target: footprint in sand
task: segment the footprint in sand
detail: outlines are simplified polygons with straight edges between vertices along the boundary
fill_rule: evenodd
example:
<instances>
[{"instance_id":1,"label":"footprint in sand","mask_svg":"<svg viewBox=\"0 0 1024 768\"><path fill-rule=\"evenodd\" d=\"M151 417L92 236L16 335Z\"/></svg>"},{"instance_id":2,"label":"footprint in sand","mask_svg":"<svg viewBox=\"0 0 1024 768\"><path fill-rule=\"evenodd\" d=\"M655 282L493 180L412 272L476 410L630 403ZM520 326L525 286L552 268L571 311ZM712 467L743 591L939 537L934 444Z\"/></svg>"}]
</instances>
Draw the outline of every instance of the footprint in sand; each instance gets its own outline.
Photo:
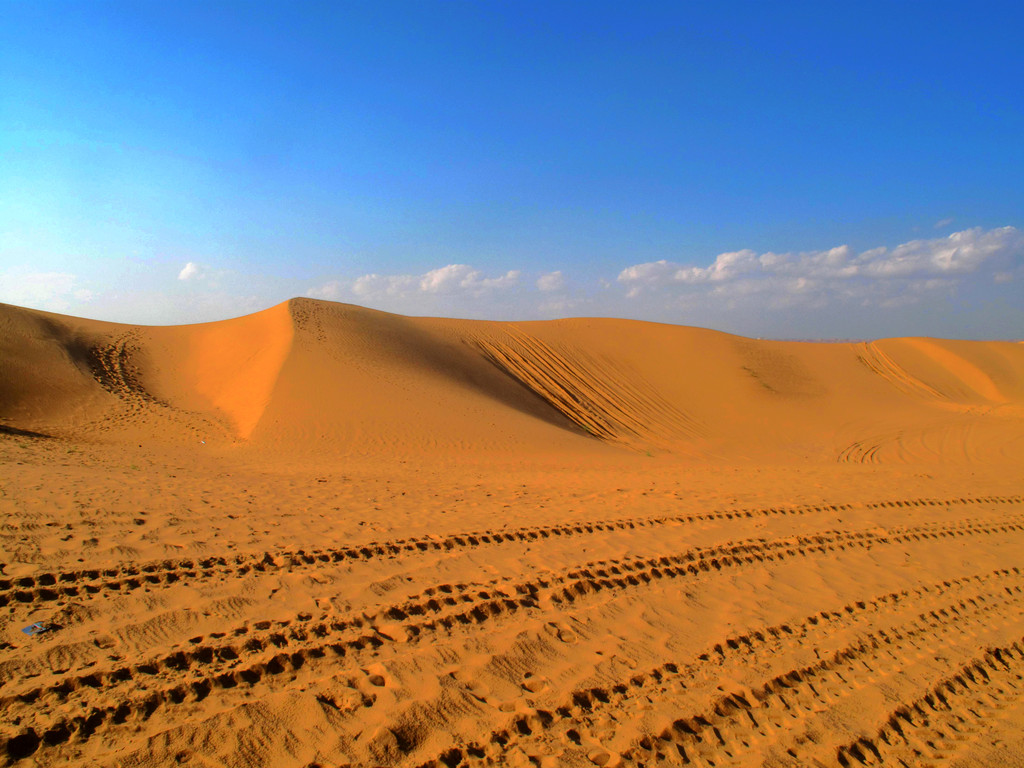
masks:
<instances>
[{"instance_id":1,"label":"footprint in sand","mask_svg":"<svg viewBox=\"0 0 1024 768\"><path fill-rule=\"evenodd\" d=\"M578 640L578 635L566 624L562 622L550 622L545 625L545 630L550 634L559 640L568 644L575 644Z\"/></svg>"},{"instance_id":2,"label":"footprint in sand","mask_svg":"<svg viewBox=\"0 0 1024 768\"><path fill-rule=\"evenodd\" d=\"M592 750L588 754L588 759L596 765L606 768L616 768L621 765L621 758L618 754L602 748Z\"/></svg>"},{"instance_id":3,"label":"footprint in sand","mask_svg":"<svg viewBox=\"0 0 1024 768\"><path fill-rule=\"evenodd\" d=\"M521 683L521 687L530 693L539 694L550 690L550 680L543 676L538 676L528 672L525 674Z\"/></svg>"},{"instance_id":4,"label":"footprint in sand","mask_svg":"<svg viewBox=\"0 0 1024 768\"><path fill-rule=\"evenodd\" d=\"M403 643L408 641L409 637L409 633L401 624L395 623L388 623L377 626L375 631L397 643Z\"/></svg>"},{"instance_id":5,"label":"footprint in sand","mask_svg":"<svg viewBox=\"0 0 1024 768\"><path fill-rule=\"evenodd\" d=\"M464 678L452 671L449 676L465 687L467 692L478 701L496 706L491 697L491 689L484 682L470 678Z\"/></svg>"},{"instance_id":6,"label":"footprint in sand","mask_svg":"<svg viewBox=\"0 0 1024 768\"><path fill-rule=\"evenodd\" d=\"M491 692L489 687L482 682L470 680L465 682L465 686L470 694L482 702L489 702Z\"/></svg>"},{"instance_id":7,"label":"footprint in sand","mask_svg":"<svg viewBox=\"0 0 1024 768\"><path fill-rule=\"evenodd\" d=\"M384 687L388 685L390 681L382 664L375 664L362 669L366 675L366 679L373 687Z\"/></svg>"}]
</instances>

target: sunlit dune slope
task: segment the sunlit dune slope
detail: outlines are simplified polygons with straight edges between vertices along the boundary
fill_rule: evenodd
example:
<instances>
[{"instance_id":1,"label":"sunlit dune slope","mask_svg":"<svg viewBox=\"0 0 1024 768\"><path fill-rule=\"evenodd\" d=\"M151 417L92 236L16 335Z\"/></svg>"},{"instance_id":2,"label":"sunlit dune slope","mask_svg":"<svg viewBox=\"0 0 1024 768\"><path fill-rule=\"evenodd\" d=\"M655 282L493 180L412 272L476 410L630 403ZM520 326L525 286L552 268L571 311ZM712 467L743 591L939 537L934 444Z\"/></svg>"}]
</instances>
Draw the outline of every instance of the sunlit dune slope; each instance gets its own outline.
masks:
<instances>
[{"instance_id":1,"label":"sunlit dune slope","mask_svg":"<svg viewBox=\"0 0 1024 768\"><path fill-rule=\"evenodd\" d=\"M1011 460L1021 454L1024 405L1024 346L1014 343L900 339L855 344L758 341L702 329L611 319L580 319L517 323L411 318L335 303L295 299L262 312L223 322L170 327L144 327L90 321L7 306L0 307L0 424L7 428L103 440L148 439L244 446L301 456L306 451L357 454L499 451L512 452L633 451L740 460L816 461Z\"/></svg>"}]
</instances>

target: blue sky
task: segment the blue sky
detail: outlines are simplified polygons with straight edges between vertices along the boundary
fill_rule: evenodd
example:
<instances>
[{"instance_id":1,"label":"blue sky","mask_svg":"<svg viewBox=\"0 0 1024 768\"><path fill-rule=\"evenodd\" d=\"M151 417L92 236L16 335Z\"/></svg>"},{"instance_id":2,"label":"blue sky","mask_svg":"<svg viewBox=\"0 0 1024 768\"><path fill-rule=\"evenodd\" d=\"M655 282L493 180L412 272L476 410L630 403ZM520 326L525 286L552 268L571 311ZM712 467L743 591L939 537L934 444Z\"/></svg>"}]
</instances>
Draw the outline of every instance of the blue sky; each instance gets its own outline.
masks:
<instances>
[{"instance_id":1,"label":"blue sky","mask_svg":"<svg viewBox=\"0 0 1024 768\"><path fill-rule=\"evenodd\" d=\"M503 319L609 315L713 327L753 336L854 338L906 334L1003 338L1024 338L1024 52L1024 13L1012 4L976 3L545 3L503 2L299 3L0 2L0 301L102 319L160 324L213 320L254 311L301 294L406 313Z\"/></svg>"}]
</instances>

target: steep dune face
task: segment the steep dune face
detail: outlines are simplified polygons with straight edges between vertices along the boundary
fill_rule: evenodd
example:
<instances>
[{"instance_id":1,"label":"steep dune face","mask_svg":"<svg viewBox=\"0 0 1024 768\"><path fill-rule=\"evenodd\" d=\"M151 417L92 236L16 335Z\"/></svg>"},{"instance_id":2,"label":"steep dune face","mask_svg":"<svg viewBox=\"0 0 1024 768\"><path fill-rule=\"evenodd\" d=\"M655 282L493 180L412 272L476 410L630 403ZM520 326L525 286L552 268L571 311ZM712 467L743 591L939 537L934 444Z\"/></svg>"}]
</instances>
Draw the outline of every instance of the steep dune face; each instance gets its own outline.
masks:
<instances>
[{"instance_id":1,"label":"steep dune face","mask_svg":"<svg viewBox=\"0 0 1024 768\"><path fill-rule=\"evenodd\" d=\"M1024 346L1010 343L896 339L860 344L827 344L757 341L706 330L620 320L590 319L512 323L409 318L342 304L295 299L259 313L222 322L173 327L142 327L93 322L7 307L0 315L5 366L0 382L0 419L9 428L82 430L112 439L138 434L166 440L226 441L297 455L306 451L368 455L425 451L586 452L615 450L759 461L892 461L1009 459L1018 452L1024 396Z\"/></svg>"},{"instance_id":2,"label":"steep dune face","mask_svg":"<svg viewBox=\"0 0 1024 768\"><path fill-rule=\"evenodd\" d=\"M976 342L915 338L876 341L875 346L888 348L890 359L895 359L906 377L918 383L919 388L939 399L958 405L995 405L1024 402L1024 368L1019 345L994 342Z\"/></svg>"},{"instance_id":3,"label":"steep dune face","mask_svg":"<svg viewBox=\"0 0 1024 768\"><path fill-rule=\"evenodd\" d=\"M176 327L147 329L147 344L152 359L161 361L153 365L151 374L152 386L163 398L181 408L215 414L225 419L236 437L243 440L248 439L263 415L292 346L294 328L288 304L284 303L256 314L219 322Z\"/></svg>"}]
</instances>

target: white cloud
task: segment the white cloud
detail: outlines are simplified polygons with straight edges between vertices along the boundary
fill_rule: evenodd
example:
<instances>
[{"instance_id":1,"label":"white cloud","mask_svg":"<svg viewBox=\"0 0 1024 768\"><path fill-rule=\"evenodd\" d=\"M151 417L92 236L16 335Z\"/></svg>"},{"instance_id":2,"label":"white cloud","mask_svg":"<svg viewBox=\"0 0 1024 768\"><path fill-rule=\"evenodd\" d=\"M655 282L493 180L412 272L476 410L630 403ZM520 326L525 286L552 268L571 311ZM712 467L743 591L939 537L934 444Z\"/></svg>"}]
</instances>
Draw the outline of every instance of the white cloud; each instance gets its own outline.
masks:
<instances>
[{"instance_id":1,"label":"white cloud","mask_svg":"<svg viewBox=\"0 0 1024 768\"><path fill-rule=\"evenodd\" d=\"M185 281L190 279L198 275L200 271L200 267L195 262L189 261L181 270L178 275L178 280Z\"/></svg>"},{"instance_id":2,"label":"white cloud","mask_svg":"<svg viewBox=\"0 0 1024 768\"><path fill-rule=\"evenodd\" d=\"M682 265L663 260L630 266L620 272L617 280L627 288L627 297L635 298L646 291L675 290L685 292L699 290L721 297L735 297L769 293L774 303L792 301L800 295L809 303L820 304L822 297L831 296L860 300L867 304L891 305L895 293L913 296L955 287L957 278L988 270L998 282L1014 261L1024 257L1024 233L1011 226L992 230L968 229L943 238L913 240L890 249L883 246L857 254L847 245L819 251L757 254L749 249L721 254L707 267Z\"/></svg>"},{"instance_id":3,"label":"white cloud","mask_svg":"<svg viewBox=\"0 0 1024 768\"><path fill-rule=\"evenodd\" d=\"M334 301L341 299L345 291L345 285L340 281L330 281L318 287L307 289L306 296L313 298Z\"/></svg>"},{"instance_id":4,"label":"white cloud","mask_svg":"<svg viewBox=\"0 0 1024 768\"><path fill-rule=\"evenodd\" d=\"M951 217L947 217L949 218L944 218L936 222L934 226L935 229L941 229L946 227L953 223L954 219Z\"/></svg>"},{"instance_id":5,"label":"white cloud","mask_svg":"<svg viewBox=\"0 0 1024 768\"><path fill-rule=\"evenodd\" d=\"M537 289L543 292L553 292L558 291L564 288L565 283L563 275L561 271L556 271L543 274L536 281Z\"/></svg>"},{"instance_id":6,"label":"white cloud","mask_svg":"<svg viewBox=\"0 0 1024 768\"><path fill-rule=\"evenodd\" d=\"M480 297L493 292L510 288L518 284L521 274L519 270L511 270L495 277L487 277L479 270L465 264L452 264L418 275L410 274L384 275L373 273L360 276L351 281L335 280L307 290L306 295L315 298L339 300L349 296L365 300L385 298L402 298L431 295Z\"/></svg>"},{"instance_id":7,"label":"white cloud","mask_svg":"<svg viewBox=\"0 0 1024 768\"><path fill-rule=\"evenodd\" d=\"M77 286L78 278L74 274L59 272L36 273L12 270L0 276L0 302L55 312L64 312L76 303L86 303L93 299L93 292Z\"/></svg>"},{"instance_id":8,"label":"white cloud","mask_svg":"<svg viewBox=\"0 0 1024 768\"><path fill-rule=\"evenodd\" d=\"M854 261L858 273L873 276L906 276L921 275L964 274L976 271L984 262L1001 255L1010 256L1024 254L1024 234L1011 226L987 231L977 228L954 233L947 237L929 240L915 240L898 246L890 251L884 248L878 248L864 253Z\"/></svg>"},{"instance_id":9,"label":"white cloud","mask_svg":"<svg viewBox=\"0 0 1024 768\"><path fill-rule=\"evenodd\" d=\"M427 292L439 292L443 290L450 290L456 287L460 287L472 280L474 275L480 274L467 265L453 264L429 271L418 280L418 289Z\"/></svg>"},{"instance_id":10,"label":"white cloud","mask_svg":"<svg viewBox=\"0 0 1024 768\"><path fill-rule=\"evenodd\" d=\"M387 276L375 274L368 274L358 278L351 284L351 291L356 295L362 297L369 297L382 295L393 296L401 296L413 289L418 281L416 277L409 275Z\"/></svg>"},{"instance_id":11,"label":"white cloud","mask_svg":"<svg viewBox=\"0 0 1024 768\"><path fill-rule=\"evenodd\" d=\"M509 271L503 275L495 278L484 278L481 272L467 265L454 264L429 271L420 278L418 287L421 291L436 293L441 292L466 291L476 294L481 292L513 285L519 280L520 272L516 270ZM410 276L399 276L400 280Z\"/></svg>"}]
</instances>

